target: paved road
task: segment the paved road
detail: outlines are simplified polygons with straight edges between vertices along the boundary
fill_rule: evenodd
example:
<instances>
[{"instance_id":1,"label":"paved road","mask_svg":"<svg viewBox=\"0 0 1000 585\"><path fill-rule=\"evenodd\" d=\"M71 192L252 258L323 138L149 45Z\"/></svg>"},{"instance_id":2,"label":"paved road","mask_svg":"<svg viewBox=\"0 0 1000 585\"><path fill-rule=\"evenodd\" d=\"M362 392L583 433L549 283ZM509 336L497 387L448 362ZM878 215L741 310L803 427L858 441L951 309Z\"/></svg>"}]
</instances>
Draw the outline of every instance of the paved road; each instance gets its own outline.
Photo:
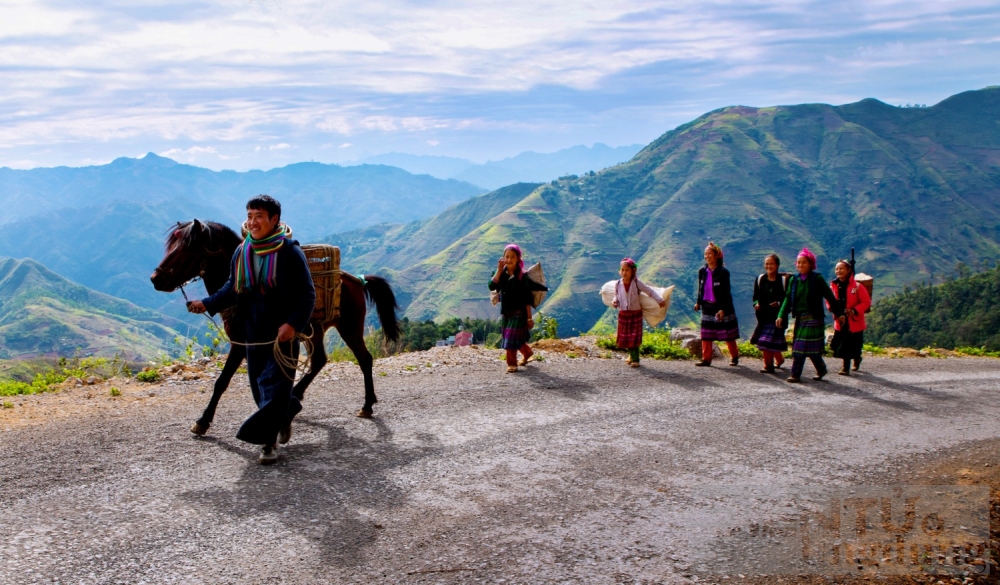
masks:
<instances>
[{"instance_id":1,"label":"paved road","mask_svg":"<svg viewBox=\"0 0 1000 585\"><path fill-rule=\"evenodd\" d=\"M690 363L644 361L641 370L626 369L619 360L553 358L510 376L493 353L440 349L430 355L397 357L379 364L377 417L367 421L350 416L361 401L360 377L351 365L333 365L310 391L293 439L273 468L256 465L256 450L233 438L237 425L253 409L245 384L232 388L207 439L194 439L187 430L205 400L206 381L161 386L148 398L149 387L126 386L120 399L95 396L77 414L48 420L0 419L0 583L410 583L687 582L693 557L735 518L706 512L699 489L712 485L747 484L766 486L860 484L878 480L895 461L1000 435L996 397L1000 386L1000 361L980 359L867 359L863 375L795 386L757 372L755 367L696 369ZM45 397L7 411L44 413Z\"/></svg>"}]
</instances>

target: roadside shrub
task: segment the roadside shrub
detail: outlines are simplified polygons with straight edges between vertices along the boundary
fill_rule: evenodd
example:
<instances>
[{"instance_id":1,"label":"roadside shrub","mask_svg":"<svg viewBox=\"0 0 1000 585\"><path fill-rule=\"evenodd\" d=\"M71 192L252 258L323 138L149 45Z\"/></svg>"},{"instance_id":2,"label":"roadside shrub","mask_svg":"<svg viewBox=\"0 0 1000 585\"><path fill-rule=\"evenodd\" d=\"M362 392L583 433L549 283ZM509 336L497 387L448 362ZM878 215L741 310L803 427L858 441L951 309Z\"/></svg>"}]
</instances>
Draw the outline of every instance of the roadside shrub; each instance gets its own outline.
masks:
<instances>
[{"instance_id":1,"label":"roadside shrub","mask_svg":"<svg viewBox=\"0 0 1000 585\"><path fill-rule=\"evenodd\" d=\"M954 351L960 355L980 357L987 357L1000 358L1000 351L989 351L981 347L956 347Z\"/></svg>"},{"instance_id":2,"label":"roadside shrub","mask_svg":"<svg viewBox=\"0 0 1000 585\"><path fill-rule=\"evenodd\" d=\"M531 332L531 341L537 341L541 339L558 339L558 323L556 319L548 316L541 312L537 312L535 316L535 325Z\"/></svg>"},{"instance_id":3,"label":"roadside shrub","mask_svg":"<svg viewBox=\"0 0 1000 585\"><path fill-rule=\"evenodd\" d=\"M671 340L669 332L665 331L646 331L643 336L643 341L640 347L640 355L651 357L655 359L688 360L693 358L692 354L682 346L680 341ZM596 345L602 349L617 350L616 335L604 335L597 338Z\"/></svg>"},{"instance_id":4,"label":"roadside shrub","mask_svg":"<svg viewBox=\"0 0 1000 585\"><path fill-rule=\"evenodd\" d=\"M744 341L742 342L738 342L737 346L741 357L756 359L763 359L763 353L754 345L748 341Z\"/></svg>"},{"instance_id":5,"label":"roadside shrub","mask_svg":"<svg viewBox=\"0 0 1000 585\"><path fill-rule=\"evenodd\" d=\"M0 396L27 395L50 391L54 385L61 383L67 379L67 375L54 371L38 373L30 383L16 380L6 380L0 381Z\"/></svg>"},{"instance_id":6,"label":"roadside shrub","mask_svg":"<svg viewBox=\"0 0 1000 585\"><path fill-rule=\"evenodd\" d=\"M110 397L116 397L121 396L121 391L116 387L111 387L109 393Z\"/></svg>"},{"instance_id":7,"label":"roadside shrub","mask_svg":"<svg viewBox=\"0 0 1000 585\"><path fill-rule=\"evenodd\" d=\"M864 343L863 346L863 352L871 353L873 355L883 355L887 352L884 348L870 343Z\"/></svg>"},{"instance_id":8,"label":"roadside shrub","mask_svg":"<svg viewBox=\"0 0 1000 585\"><path fill-rule=\"evenodd\" d=\"M139 372L136 377L138 381L142 382L149 383L157 382L160 378L160 374L158 370L151 369Z\"/></svg>"}]
</instances>

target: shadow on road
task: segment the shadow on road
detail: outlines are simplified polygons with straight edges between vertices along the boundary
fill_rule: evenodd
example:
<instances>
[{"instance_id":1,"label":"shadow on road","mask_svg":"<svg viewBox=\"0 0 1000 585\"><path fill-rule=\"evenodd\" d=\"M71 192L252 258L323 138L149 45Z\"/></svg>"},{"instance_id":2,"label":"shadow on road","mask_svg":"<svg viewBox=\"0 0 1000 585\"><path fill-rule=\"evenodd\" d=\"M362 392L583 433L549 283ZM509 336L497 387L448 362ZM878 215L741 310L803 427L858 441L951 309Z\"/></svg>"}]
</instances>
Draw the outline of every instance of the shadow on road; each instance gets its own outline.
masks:
<instances>
[{"instance_id":1,"label":"shadow on road","mask_svg":"<svg viewBox=\"0 0 1000 585\"><path fill-rule=\"evenodd\" d=\"M231 444L223 440L207 441L219 448L247 459L246 467L231 487L188 491L178 496L200 508L238 520L255 521L279 521L291 532L314 543L320 552L322 564L340 567L359 566L369 562L367 555L382 528L377 519L359 511L383 511L404 506L408 491L389 478L393 471L440 451L441 447L431 435L418 435L416 446L403 446L394 441L391 429L378 416L370 420L376 429L376 437L369 439L353 436L341 425L302 417L296 420L297 425L322 429L328 435L320 444L292 444L280 448L281 457L275 466L265 467L256 464L257 450ZM262 553L268 549L268 543L260 543Z\"/></svg>"},{"instance_id":2,"label":"shadow on road","mask_svg":"<svg viewBox=\"0 0 1000 585\"><path fill-rule=\"evenodd\" d=\"M532 387L538 390L558 395L568 399L580 401L585 400L588 396L597 395L598 391L593 384L576 379L566 379L553 376L535 368L524 368L523 378L528 380Z\"/></svg>"},{"instance_id":3,"label":"shadow on road","mask_svg":"<svg viewBox=\"0 0 1000 585\"><path fill-rule=\"evenodd\" d=\"M913 412L921 412L923 409L918 408L907 402L900 400L892 400L881 398L858 387L843 385L828 379L814 383L810 386L817 391L825 392L840 395L849 398L856 398L872 402L879 405L901 410Z\"/></svg>"}]
</instances>

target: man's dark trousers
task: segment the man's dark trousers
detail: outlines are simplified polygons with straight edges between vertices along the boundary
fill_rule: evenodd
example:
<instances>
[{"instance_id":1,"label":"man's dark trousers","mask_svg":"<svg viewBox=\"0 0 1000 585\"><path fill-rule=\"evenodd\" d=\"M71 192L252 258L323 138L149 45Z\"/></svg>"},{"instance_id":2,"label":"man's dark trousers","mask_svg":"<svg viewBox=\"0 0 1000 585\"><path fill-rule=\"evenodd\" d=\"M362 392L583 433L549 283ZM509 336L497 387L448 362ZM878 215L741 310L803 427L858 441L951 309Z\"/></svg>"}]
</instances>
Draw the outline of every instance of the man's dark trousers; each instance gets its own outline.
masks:
<instances>
[{"instance_id":1,"label":"man's dark trousers","mask_svg":"<svg viewBox=\"0 0 1000 585\"><path fill-rule=\"evenodd\" d=\"M248 347L247 364L250 385L259 410L244 422L237 434L237 438L251 444L270 445L275 444L278 433L302 410L301 402L292 395L293 382L290 378L295 376L295 370L291 368L284 368L274 359L273 346L269 345ZM280 343L282 354L298 357L298 341Z\"/></svg>"}]
</instances>

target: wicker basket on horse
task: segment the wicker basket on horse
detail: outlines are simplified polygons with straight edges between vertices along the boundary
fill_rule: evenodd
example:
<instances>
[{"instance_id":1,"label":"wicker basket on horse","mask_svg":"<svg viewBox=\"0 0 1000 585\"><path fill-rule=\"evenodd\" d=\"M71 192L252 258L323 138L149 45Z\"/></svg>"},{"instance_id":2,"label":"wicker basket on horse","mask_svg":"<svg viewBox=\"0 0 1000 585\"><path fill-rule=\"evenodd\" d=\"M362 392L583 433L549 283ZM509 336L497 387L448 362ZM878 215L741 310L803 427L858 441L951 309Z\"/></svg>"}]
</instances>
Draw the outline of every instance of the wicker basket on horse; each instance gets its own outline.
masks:
<instances>
[{"instance_id":1,"label":"wicker basket on horse","mask_svg":"<svg viewBox=\"0 0 1000 585\"><path fill-rule=\"evenodd\" d=\"M307 260L316 291L316 300L313 318L323 322L331 322L340 317L340 302L342 281L344 276L354 278L350 275L345 275L340 269L340 251L338 247L320 244L310 244L300 246Z\"/></svg>"}]
</instances>

